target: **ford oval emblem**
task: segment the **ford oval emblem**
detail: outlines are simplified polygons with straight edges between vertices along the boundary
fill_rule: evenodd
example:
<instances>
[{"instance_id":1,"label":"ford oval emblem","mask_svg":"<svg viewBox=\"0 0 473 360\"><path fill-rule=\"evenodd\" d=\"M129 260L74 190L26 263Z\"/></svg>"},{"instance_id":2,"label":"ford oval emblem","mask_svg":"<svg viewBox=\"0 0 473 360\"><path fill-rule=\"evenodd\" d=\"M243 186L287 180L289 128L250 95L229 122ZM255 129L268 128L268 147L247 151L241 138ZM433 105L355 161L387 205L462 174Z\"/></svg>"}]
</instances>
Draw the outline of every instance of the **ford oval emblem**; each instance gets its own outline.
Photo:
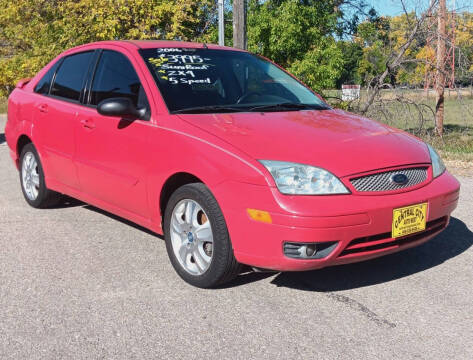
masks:
<instances>
[{"instance_id":1,"label":"ford oval emblem","mask_svg":"<svg viewBox=\"0 0 473 360\"><path fill-rule=\"evenodd\" d=\"M188 232L187 236L189 244L190 243L192 243L194 241L194 237L192 233L193 232Z\"/></svg>"},{"instance_id":2,"label":"ford oval emblem","mask_svg":"<svg viewBox=\"0 0 473 360\"><path fill-rule=\"evenodd\" d=\"M392 175L390 179L392 182L398 185L403 185L407 184L409 180L407 176L405 174L401 173L397 173L397 174Z\"/></svg>"}]
</instances>

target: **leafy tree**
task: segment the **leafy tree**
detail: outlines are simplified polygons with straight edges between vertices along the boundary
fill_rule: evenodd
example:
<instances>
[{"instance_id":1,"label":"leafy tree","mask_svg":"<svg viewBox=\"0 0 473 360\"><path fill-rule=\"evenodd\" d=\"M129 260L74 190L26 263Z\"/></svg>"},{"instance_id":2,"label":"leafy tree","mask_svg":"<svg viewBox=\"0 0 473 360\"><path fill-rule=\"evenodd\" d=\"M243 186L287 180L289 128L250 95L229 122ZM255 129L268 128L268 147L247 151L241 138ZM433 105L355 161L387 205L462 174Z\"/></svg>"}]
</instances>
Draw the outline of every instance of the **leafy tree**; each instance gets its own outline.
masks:
<instances>
[{"instance_id":1,"label":"leafy tree","mask_svg":"<svg viewBox=\"0 0 473 360\"><path fill-rule=\"evenodd\" d=\"M94 41L120 39L173 39L192 40L202 36L215 13L215 1L211 0L78 0L74 1L56 0L0 0L0 45L0 84L0 95L7 95L18 79L34 75L44 65L62 51L73 46Z\"/></svg>"},{"instance_id":2,"label":"leafy tree","mask_svg":"<svg viewBox=\"0 0 473 360\"><path fill-rule=\"evenodd\" d=\"M343 84L361 84L361 79L358 70L361 60L363 56L363 50L362 46L358 43L350 41L342 40L337 42L337 45L341 52L343 59L343 67L339 76L336 82L336 87L340 89Z\"/></svg>"},{"instance_id":3,"label":"leafy tree","mask_svg":"<svg viewBox=\"0 0 473 360\"><path fill-rule=\"evenodd\" d=\"M292 73L303 81L315 90L322 93L324 89L330 89L335 87L337 79L339 79L344 67L343 54L341 50L333 39L329 38L318 44L305 53L301 60L294 60L289 69Z\"/></svg>"},{"instance_id":4,"label":"leafy tree","mask_svg":"<svg viewBox=\"0 0 473 360\"><path fill-rule=\"evenodd\" d=\"M270 0L263 2L256 0L250 0L248 15L248 47L250 51L260 54L271 59L303 79L311 87L318 90L329 87L334 87L336 80L340 75L343 64L342 54L337 47L333 35L336 29L339 14L334 6L341 1L291 0Z\"/></svg>"},{"instance_id":5,"label":"leafy tree","mask_svg":"<svg viewBox=\"0 0 473 360\"><path fill-rule=\"evenodd\" d=\"M248 46L250 51L257 52L275 61L282 66L287 66L296 60L302 58L309 49L320 42L324 37L332 34L335 29L337 18L331 1L301 1L297 0L273 1L269 0L262 3L256 0L250 0L248 15Z\"/></svg>"},{"instance_id":6,"label":"leafy tree","mask_svg":"<svg viewBox=\"0 0 473 360\"><path fill-rule=\"evenodd\" d=\"M358 27L353 41L363 48L361 57L357 71L358 78L361 79L363 85L367 85L379 74L385 70L388 58L389 32L389 19L382 17L364 21Z\"/></svg>"},{"instance_id":7,"label":"leafy tree","mask_svg":"<svg viewBox=\"0 0 473 360\"><path fill-rule=\"evenodd\" d=\"M433 47L426 44L425 46L420 49L415 56L415 58L418 62L415 68L407 82L411 84L420 84L424 81L426 73L431 73L435 71L435 67L434 65L436 60L435 51Z\"/></svg>"},{"instance_id":8,"label":"leafy tree","mask_svg":"<svg viewBox=\"0 0 473 360\"><path fill-rule=\"evenodd\" d=\"M473 85L473 13L469 12L464 12L459 14L458 13L456 20L457 24L455 33L457 49L456 54L457 54L456 59L457 77L458 81L464 85Z\"/></svg>"}]
</instances>

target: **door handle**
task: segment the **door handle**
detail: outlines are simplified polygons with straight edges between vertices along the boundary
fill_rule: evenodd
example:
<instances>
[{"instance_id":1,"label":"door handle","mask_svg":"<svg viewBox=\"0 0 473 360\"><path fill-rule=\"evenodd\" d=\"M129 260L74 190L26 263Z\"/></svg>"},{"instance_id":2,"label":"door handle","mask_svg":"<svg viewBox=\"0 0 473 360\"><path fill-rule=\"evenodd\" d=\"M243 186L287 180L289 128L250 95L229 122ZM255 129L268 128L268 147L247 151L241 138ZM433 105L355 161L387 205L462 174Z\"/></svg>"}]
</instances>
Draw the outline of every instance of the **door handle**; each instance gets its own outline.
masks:
<instances>
[{"instance_id":1,"label":"door handle","mask_svg":"<svg viewBox=\"0 0 473 360\"><path fill-rule=\"evenodd\" d=\"M48 111L48 105L46 104L40 104L38 108L39 108L39 111L43 113L47 113Z\"/></svg>"},{"instance_id":2,"label":"door handle","mask_svg":"<svg viewBox=\"0 0 473 360\"><path fill-rule=\"evenodd\" d=\"M87 119L84 119L80 121L83 126L84 127L89 129L93 129L97 126L94 123Z\"/></svg>"}]
</instances>

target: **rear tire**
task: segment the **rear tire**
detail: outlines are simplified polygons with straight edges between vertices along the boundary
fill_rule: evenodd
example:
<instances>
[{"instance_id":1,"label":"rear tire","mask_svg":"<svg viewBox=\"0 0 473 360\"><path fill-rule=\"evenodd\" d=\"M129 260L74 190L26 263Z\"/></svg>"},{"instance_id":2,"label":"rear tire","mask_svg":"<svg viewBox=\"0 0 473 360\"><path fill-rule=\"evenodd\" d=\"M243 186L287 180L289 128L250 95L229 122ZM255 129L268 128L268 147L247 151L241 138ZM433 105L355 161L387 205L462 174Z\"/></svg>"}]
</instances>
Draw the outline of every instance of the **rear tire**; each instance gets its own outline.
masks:
<instances>
[{"instance_id":1,"label":"rear tire","mask_svg":"<svg viewBox=\"0 0 473 360\"><path fill-rule=\"evenodd\" d=\"M211 288L229 281L236 277L240 271L241 265L236 261L228 231L222 212L216 200L208 188L203 183L193 183L178 188L171 196L166 207L164 221L164 229L167 252L173 267L182 279L191 285L202 288Z\"/></svg>"},{"instance_id":2,"label":"rear tire","mask_svg":"<svg viewBox=\"0 0 473 360\"><path fill-rule=\"evenodd\" d=\"M20 169L19 173L20 177L20 182L23 194L26 201L29 205L35 208L47 208L58 204L61 200L61 194L53 191L46 188L43 169L40 160L39 156L33 144L29 143L23 147L20 156Z\"/></svg>"}]
</instances>

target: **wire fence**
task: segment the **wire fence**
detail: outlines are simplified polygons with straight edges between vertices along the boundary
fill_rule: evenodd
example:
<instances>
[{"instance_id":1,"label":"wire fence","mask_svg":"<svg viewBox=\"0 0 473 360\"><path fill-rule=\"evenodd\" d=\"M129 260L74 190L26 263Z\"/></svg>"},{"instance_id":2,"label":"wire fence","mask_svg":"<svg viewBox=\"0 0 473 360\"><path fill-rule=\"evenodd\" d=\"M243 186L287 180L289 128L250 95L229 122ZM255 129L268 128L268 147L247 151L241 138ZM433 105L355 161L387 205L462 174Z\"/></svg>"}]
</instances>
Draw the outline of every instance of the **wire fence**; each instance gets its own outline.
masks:
<instances>
[{"instance_id":1,"label":"wire fence","mask_svg":"<svg viewBox=\"0 0 473 360\"><path fill-rule=\"evenodd\" d=\"M426 135L435 129L435 90L414 89L399 87L381 90L373 103L366 112L365 116L392 126L406 130L418 136ZM471 131L473 127L473 87L464 87L466 88L445 89L445 111L444 130L449 131ZM358 98L351 101L342 101L342 90L331 90L324 92L328 102L334 106L358 113L368 96L368 89L362 89Z\"/></svg>"}]
</instances>

